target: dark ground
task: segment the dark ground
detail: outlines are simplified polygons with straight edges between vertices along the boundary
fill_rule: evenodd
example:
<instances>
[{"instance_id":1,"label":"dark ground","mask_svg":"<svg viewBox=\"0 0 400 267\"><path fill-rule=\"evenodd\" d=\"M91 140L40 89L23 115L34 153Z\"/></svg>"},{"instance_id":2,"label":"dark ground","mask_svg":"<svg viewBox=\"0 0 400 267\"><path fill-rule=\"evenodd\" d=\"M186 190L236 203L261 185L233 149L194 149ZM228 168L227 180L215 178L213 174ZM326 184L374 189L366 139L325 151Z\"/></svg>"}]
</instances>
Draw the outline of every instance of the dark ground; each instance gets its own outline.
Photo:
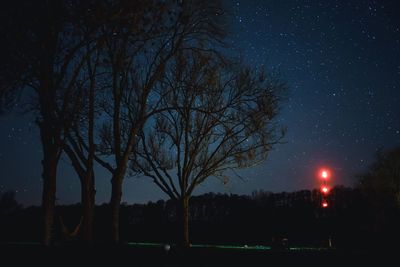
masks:
<instances>
[{"instance_id":1,"label":"dark ground","mask_svg":"<svg viewBox=\"0 0 400 267\"><path fill-rule=\"evenodd\" d=\"M0 246L0 257L3 262L9 262L14 266L80 266L84 265L91 266L194 266L317 266L363 266L368 263L368 266L394 266L391 258L395 259L398 248L395 248L391 251L368 251L327 249L317 250L304 249L292 250L266 250L205 248L192 248L185 250L174 248L167 252L163 247L117 246L119 247L98 246L89 248L80 246L57 246L50 248L44 248L38 245L4 244Z\"/></svg>"}]
</instances>

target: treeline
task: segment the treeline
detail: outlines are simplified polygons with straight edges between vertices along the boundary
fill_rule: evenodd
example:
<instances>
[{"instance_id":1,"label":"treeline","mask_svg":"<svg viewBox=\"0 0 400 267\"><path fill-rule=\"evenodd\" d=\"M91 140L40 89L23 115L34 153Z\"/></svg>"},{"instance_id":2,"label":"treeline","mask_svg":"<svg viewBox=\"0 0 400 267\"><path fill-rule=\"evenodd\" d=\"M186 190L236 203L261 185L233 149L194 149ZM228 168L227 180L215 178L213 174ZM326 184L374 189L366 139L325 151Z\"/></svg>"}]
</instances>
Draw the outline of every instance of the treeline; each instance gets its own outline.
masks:
<instances>
[{"instance_id":1,"label":"treeline","mask_svg":"<svg viewBox=\"0 0 400 267\"><path fill-rule=\"evenodd\" d=\"M332 246L338 248L362 249L369 248L386 248L394 244L396 236L400 234L398 227L400 220L400 210L389 206L377 208L372 206L368 196L362 190L338 186L329 193L329 208L321 208L321 194L319 189L290 192L275 193L260 191L253 192L252 196L242 195L210 193L191 197L189 221L192 244L207 244L274 245L274 241L287 238L290 246L309 246L328 247L330 237ZM160 200L143 204L122 204L121 209L121 241L128 242L179 243L179 221L176 202ZM12 201L7 203L14 203L11 208L1 204L1 241L40 241L39 229L41 209L37 207L30 207L23 209ZM63 231L63 227L73 230L79 223L82 211L81 204L56 206L56 222L54 230L55 239L59 242L74 244L79 239L66 236ZM97 244L106 243L108 238L107 231L109 227L107 218L110 208L108 204L96 206L96 217L94 230Z\"/></svg>"}]
</instances>

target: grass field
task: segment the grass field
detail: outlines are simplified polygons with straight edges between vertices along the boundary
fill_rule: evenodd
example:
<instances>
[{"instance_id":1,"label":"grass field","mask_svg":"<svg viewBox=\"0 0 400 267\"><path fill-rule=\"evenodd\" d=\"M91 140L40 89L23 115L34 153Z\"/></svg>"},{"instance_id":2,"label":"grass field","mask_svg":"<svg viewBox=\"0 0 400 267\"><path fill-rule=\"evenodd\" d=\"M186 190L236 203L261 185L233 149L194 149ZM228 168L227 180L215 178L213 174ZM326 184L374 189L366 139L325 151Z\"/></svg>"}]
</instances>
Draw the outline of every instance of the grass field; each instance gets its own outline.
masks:
<instances>
[{"instance_id":1,"label":"grass field","mask_svg":"<svg viewBox=\"0 0 400 267\"><path fill-rule=\"evenodd\" d=\"M90 266L102 265L117 266L241 266L333 266L349 265L358 266L364 263L375 263L384 266L388 256L369 251L347 250L341 250L324 248L302 247L291 247L284 249L274 249L268 246L222 245L193 245L188 249L182 249L171 244L166 250L166 244L156 243L129 243L115 247L101 246L88 247L71 245L56 245L50 248L45 248L36 243L2 243L0 247L1 258L16 264L25 266L33 264L57 266L60 264L70 266L80 266L85 263Z\"/></svg>"}]
</instances>

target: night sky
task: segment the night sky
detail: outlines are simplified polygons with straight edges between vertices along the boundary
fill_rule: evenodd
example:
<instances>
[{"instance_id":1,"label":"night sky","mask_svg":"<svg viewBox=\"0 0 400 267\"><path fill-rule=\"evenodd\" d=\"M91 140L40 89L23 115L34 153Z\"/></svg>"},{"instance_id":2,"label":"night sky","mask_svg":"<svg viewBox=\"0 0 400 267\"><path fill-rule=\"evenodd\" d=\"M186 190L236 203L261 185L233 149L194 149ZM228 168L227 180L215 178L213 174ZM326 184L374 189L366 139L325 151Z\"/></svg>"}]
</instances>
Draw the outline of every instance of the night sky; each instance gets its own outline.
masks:
<instances>
[{"instance_id":1,"label":"night sky","mask_svg":"<svg viewBox=\"0 0 400 267\"><path fill-rule=\"evenodd\" d=\"M355 175L365 170L371 162L377 148L387 149L400 145L400 5L399 1L288 1L245 0L228 2L232 15L230 26L232 53L241 53L246 62L253 65L262 65L278 74L289 86L289 96L282 109L279 121L289 129L284 144L276 147L270 154L269 160L257 167L240 172L245 181L232 177L230 183L224 186L220 181L212 178L194 193L198 194L211 191L227 193L250 194L253 190L278 191L290 191L315 188L317 184L315 172L322 166L331 167L333 174L333 183L354 186L356 182ZM42 186L41 177L41 146L33 114L14 113L0 116L0 191L15 190L17 199L26 206L40 204ZM123 199L127 203L154 201L165 196L149 179L136 177L125 179ZM80 201L79 182L67 159L61 159L57 190L57 203L74 203ZM96 179L97 203L109 202L110 194L110 175L98 167Z\"/></svg>"}]
</instances>

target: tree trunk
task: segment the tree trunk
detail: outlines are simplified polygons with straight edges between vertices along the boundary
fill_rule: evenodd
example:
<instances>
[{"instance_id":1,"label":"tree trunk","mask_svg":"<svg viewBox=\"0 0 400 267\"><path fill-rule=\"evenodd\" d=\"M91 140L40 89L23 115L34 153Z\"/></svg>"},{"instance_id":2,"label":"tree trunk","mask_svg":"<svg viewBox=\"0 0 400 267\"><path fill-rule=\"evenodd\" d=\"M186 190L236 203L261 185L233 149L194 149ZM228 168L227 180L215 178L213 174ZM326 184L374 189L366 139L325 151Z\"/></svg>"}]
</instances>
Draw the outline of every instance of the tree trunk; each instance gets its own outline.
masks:
<instances>
[{"instance_id":1,"label":"tree trunk","mask_svg":"<svg viewBox=\"0 0 400 267\"><path fill-rule=\"evenodd\" d=\"M132 131L126 148L124 152L122 157L118 156L116 157L117 165L119 165L115 171L112 177L111 184L112 182L112 193L110 203L111 208L112 228L112 241L114 244L118 244L120 240L119 237L119 223L120 205L122 194L122 185L125 174L129 160L129 155L131 154L136 138L135 138L138 127L132 130ZM121 145L116 143L115 148Z\"/></svg>"},{"instance_id":2,"label":"tree trunk","mask_svg":"<svg viewBox=\"0 0 400 267\"><path fill-rule=\"evenodd\" d=\"M112 227L111 231L112 235L112 241L114 244L118 244L120 240L119 239L119 223L120 205L122 194L122 181L123 176L119 175L117 174L113 175L112 182L112 192L110 204L111 210Z\"/></svg>"},{"instance_id":3,"label":"tree trunk","mask_svg":"<svg viewBox=\"0 0 400 267\"><path fill-rule=\"evenodd\" d=\"M49 16L48 28L43 30L43 36L39 36L43 39L43 50L46 51L40 59L39 76L40 87L38 93L41 118L38 122L43 152L43 158L42 162L43 170L42 174L43 184L42 200L43 218L43 244L47 246L51 245L52 239L52 230L54 219L54 210L56 198L56 183L57 167L59 158L59 154L62 147L60 144L60 133L55 115L56 95L53 81L54 75L53 67L55 50L57 43L57 34L51 19Z\"/></svg>"},{"instance_id":4,"label":"tree trunk","mask_svg":"<svg viewBox=\"0 0 400 267\"><path fill-rule=\"evenodd\" d=\"M181 232L180 239L179 241L184 248L188 248L190 246L189 237L189 196L185 196L180 199L179 198L178 209L178 213L180 224L179 222Z\"/></svg>"},{"instance_id":5,"label":"tree trunk","mask_svg":"<svg viewBox=\"0 0 400 267\"><path fill-rule=\"evenodd\" d=\"M45 246L51 245L52 239L52 235L54 216L54 211L56 196L56 181L57 159L57 155L51 155L48 157L45 155L42 162L43 168L42 178L43 178L42 206L43 214L43 239L42 241Z\"/></svg>"},{"instance_id":6,"label":"tree trunk","mask_svg":"<svg viewBox=\"0 0 400 267\"><path fill-rule=\"evenodd\" d=\"M93 172L92 172L85 179L81 179L82 183L81 188L83 211L82 237L82 240L87 244L93 244L93 223L94 219L95 199L95 190Z\"/></svg>"},{"instance_id":7,"label":"tree trunk","mask_svg":"<svg viewBox=\"0 0 400 267\"><path fill-rule=\"evenodd\" d=\"M43 239L42 241L45 246L51 245L52 239L52 230L54 218L54 210L56 198L56 182L57 168L59 157L59 153L61 148L59 145L59 134L55 129L55 121L56 121L52 115L54 110L53 94L52 93L49 79L43 78L43 83L40 98L40 106L42 118L42 121L38 122L39 126L43 152L43 157L42 164L43 170L42 174L43 184L42 199L43 221Z\"/></svg>"}]
</instances>

